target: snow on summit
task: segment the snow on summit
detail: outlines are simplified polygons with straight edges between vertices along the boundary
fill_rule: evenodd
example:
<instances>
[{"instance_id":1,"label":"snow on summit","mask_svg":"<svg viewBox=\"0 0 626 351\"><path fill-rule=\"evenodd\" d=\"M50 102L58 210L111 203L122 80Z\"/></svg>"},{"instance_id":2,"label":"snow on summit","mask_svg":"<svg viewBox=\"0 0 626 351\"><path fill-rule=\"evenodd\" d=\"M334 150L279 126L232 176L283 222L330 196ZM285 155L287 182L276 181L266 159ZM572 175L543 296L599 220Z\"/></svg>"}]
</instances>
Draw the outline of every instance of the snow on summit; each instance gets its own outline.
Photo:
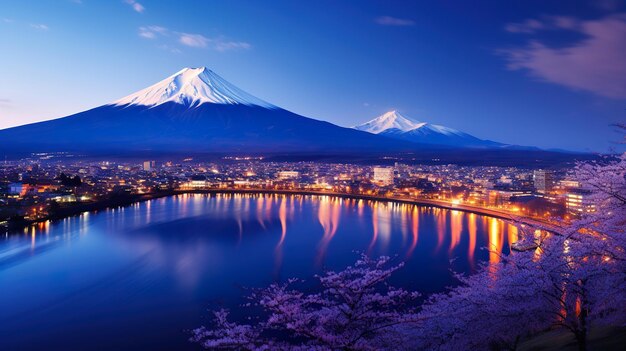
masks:
<instances>
[{"instance_id":1,"label":"snow on summit","mask_svg":"<svg viewBox=\"0 0 626 351\"><path fill-rule=\"evenodd\" d=\"M433 132L443 134L463 134L463 133L448 127L422 122L415 121L402 115L395 110L386 113L363 124L353 127L356 129L375 134L379 134L386 131L407 132L422 132L427 130Z\"/></svg>"},{"instance_id":2,"label":"snow on summit","mask_svg":"<svg viewBox=\"0 0 626 351\"><path fill-rule=\"evenodd\" d=\"M206 103L219 104L237 104L258 106L273 109L275 106L251 95L233 85L206 67L186 68L163 80L151 86L113 102L117 106L125 106L134 105L154 107L167 102L172 102L193 107Z\"/></svg>"},{"instance_id":3,"label":"snow on summit","mask_svg":"<svg viewBox=\"0 0 626 351\"><path fill-rule=\"evenodd\" d=\"M402 115L394 110L386 113L372 120L361 125L356 126L353 128L371 133L378 134L389 129L398 129L405 132L420 127L425 123L414 121Z\"/></svg>"}]
</instances>

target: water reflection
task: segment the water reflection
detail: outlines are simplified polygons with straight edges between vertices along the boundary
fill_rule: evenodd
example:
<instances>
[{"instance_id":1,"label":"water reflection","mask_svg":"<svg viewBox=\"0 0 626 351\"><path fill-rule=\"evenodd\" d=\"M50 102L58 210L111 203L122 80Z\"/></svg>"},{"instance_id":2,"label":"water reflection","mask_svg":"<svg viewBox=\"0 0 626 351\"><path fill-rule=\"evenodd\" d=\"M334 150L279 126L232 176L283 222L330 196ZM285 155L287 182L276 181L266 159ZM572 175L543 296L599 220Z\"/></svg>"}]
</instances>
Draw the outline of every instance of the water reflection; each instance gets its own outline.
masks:
<instances>
[{"instance_id":1,"label":"water reflection","mask_svg":"<svg viewBox=\"0 0 626 351\"><path fill-rule=\"evenodd\" d=\"M452 210L451 212L451 237L449 251L451 254L454 249L460 242L461 238L462 224L463 217L461 212Z\"/></svg>"},{"instance_id":2,"label":"water reflection","mask_svg":"<svg viewBox=\"0 0 626 351\"><path fill-rule=\"evenodd\" d=\"M372 234L372 238L368 247L368 253L370 253L377 241L378 237L379 230L378 223L378 210L379 204L378 202L374 202L372 206L372 228L373 226Z\"/></svg>"},{"instance_id":3,"label":"water reflection","mask_svg":"<svg viewBox=\"0 0 626 351\"><path fill-rule=\"evenodd\" d=\"M503 244L502 241L502 234L500 228L501 221L497 219L493 218L488 218L489 224L489 241L487 247L489 251L489 263L496 263L500 262Z\"/></svg>"},{"instance_id":4,"label":"water reflection","mask_svg":"<svg viewBox=\"0 0 626 351\"><path fill-rule=\"evenodd\" d=\"M258 197L256 206L257 210L257 218L259 222L259 223L265 230L265 223L263 213L265 212L263 211L264 207L265 197Z\"/></svg>"},{"instance_id":5,"label":"water reflection","mask_svg":"<svg viewBox=\"0 0 626 351\"><path fill-rule=\"evenodd\" d=\"M445 231L447 227L446 224L445 219L445 215L447 211L437 208L435 208L434 211L437 221L436 227L437 229L437 249L435 250L439 251L439 250L443 244L445 237Z\"/></svg>"},{"instance_id":6,"label":"water reflection","mask_svg":"<svg viewBox=\"0 0 626 351\"><path fill-rule=\"evenodd\" d=\"M467 214L468 220L468 233L469 237L468 244L468 261L474 268L474 256L476 248L477 234L477 216L473 213Z\"/></svg>"},{"instance_id":7,"label":"water reflection","mask_svg":"<svg viewBox=\"0 0 626 351\"><path fill-rule=\"evenodd\" d=\"M316 262L318 266L322 264L328 248L328 246L335 235L339 227L339 223L342 206L341 199L338 198L326 197L327 196L319 198L318 217L319 222L323 229L323 235L321 240L319 246Z\"/></svg>"},{"instance_id":8,"label":"water reflection","mask_svg":"<svg viewBox=\"0 0 626 351\"><path fill-rule=\"evenodd\" d=\"M354 262L360 252L369 252L373 257L384 254L405 259L406 267L398 272L396 279L407 288L429 292L440 291L455 282L448 269L471 274L478 262L499 263L501 255L508 255L510 243L525 235L519 229L500 220L463 212L409 205L321 196L252 195L225 194L207 195L195 194L170 197L40 224L14 235L0 238L0 283L2 294L0 305L1 340L17 350L22 345L37 345L40 350L49 343L58 346L71 339L66 335L101 335L98 327L75 322L97 315L109 322L104 329L112 331L104 340L112 341L101 348L116 349L113 341L131 338L160 342L168 349L187 349L189 344L178 333L203 314L209 301L231 299L241 295L241 287L261 287L274 280L290 277L309 278L323 268L340 269ZM136 321L137 328L126 328L128 320ZM92 343L88 342L77 347L87 350ZM532 237L541 238L541 233L529 233ZM73 311L71 320L67 318L67 310Z\"/></svg>"},{"instance_id":9,"label":"water reflection","mask_svg":"<svg viewBox=\"0 0 626 351\"><path fill-rule=\"evenodd\" d=\"M279 212L279 217L281 225L281 236L278 244L277 247L278 248L282 247L282 245L285 239L287 231L287 209L286 205L287 199L285 196L283 196L280 203Z\"/></svg>"},{"instance_id":10,"label":"water reflection","mask_svg":"<svg viewBox=\"0 0 626 351\"><path fill-rule=\"evenodd\" d=\"M412 238L411 243L408 249L405 257L411 257L411 256L417 245L418 239L419 226L419 222L418 207L416 206L412 206L411 216L412 214L411 220L412 224L411 229Z\"/></svg>"}]
</instances>

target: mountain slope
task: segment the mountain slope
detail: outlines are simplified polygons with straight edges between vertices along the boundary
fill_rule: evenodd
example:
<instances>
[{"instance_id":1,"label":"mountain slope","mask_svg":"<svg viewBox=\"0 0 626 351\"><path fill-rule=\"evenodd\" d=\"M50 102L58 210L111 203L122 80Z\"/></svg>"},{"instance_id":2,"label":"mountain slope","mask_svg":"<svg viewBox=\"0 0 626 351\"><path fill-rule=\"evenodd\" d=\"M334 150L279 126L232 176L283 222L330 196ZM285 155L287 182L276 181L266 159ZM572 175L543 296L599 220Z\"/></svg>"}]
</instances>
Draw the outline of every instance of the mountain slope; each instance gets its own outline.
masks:
<instances>
[{"instance_id":1,"label":"mountain slope","mask_svg":"<svg viewBox=\"0 0 626 351\"><path fill-rule=\"evenodd\" d=\"M217 153L238 152L242 153L279 152L404 152L421 148L414 144L373 135L301 116L277 107L253 96L236 87L205 68L185 69L156 84L109 104L63 118L8 129L0 130L0 150L5 152L76 151L86 154L130 154L138 152L181 153Z\"/></svg>"}]
</instances>

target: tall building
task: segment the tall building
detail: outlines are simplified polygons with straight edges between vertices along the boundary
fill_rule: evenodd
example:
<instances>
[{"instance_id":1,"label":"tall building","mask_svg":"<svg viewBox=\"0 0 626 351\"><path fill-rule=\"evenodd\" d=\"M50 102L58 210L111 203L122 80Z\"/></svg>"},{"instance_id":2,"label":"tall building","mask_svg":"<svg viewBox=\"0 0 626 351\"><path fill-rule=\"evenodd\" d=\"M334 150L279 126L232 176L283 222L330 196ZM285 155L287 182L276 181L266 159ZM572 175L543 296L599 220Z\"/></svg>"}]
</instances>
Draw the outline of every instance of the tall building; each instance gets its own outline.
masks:
<instances>
[{"instance_id":1,"label":"tall building","mask_svg":"<svg viewBox=\"0 0 626 351\"><path fill-rule=\"evenodd\" d=\"M154 161L144 161L143 164L143 170L146 171L153 171L156 166L156 162Z\"/></svg>"},{"instance_id":2,"label":"tall building","mask_svg":"<svg viewBox=\"0 0 626 351\"><path fill-rule=\"evenodd\" d=\"M534 186L537 192L544 194L552 190L554 183L554 176L553 172L548 170L539 169L534 171L533 176Z\"/></svg>"},{"instance_id":3,"label":"tall building","mask_svg":"<svg viewBox=\"0 0 626 351\"><path fill-rule=\"evenodd\" d=\"M394 182L394 169L390 167L374 167L373 171L374 171L373 181L378 184L384 186L392 185Z\"/></svg>"}]
</instances>

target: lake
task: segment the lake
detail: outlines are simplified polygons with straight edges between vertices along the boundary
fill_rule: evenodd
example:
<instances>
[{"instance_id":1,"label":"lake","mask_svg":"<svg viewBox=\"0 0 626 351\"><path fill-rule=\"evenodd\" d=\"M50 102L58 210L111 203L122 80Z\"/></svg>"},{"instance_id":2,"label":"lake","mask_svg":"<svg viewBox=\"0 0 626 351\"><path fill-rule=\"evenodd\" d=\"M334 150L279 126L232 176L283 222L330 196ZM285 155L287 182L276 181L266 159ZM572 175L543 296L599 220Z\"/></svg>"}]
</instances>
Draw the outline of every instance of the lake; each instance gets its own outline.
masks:
<instances>
[{"instance_id":1,"label":"lake","mask_svg":"<svg viewBox=\"0 0 626 351\"><path fill-rule=\"evenodd\" d=\"M391 283L425 293L437 292L454 283L450 270L471 273L481 261L499 261L498 252L509 253L509 243L517 241L518 229L502 220L457 211L395 203L347 199L325 196L229 194L195 194L168 197L45 223L21 233L0 237L0 350L91 350L100 349L131 350L197 350L198 346L188 343L186 331L209 321L208 309L223 307L237 308L248 288L261 287L275 281L295 277L308 279L326 269L341 269L353 263L362 252L374 257L387 254L407 264L391 278ZM485 247L492 247L496 252L489 252Z\"/></svg>"}]
</instances>

